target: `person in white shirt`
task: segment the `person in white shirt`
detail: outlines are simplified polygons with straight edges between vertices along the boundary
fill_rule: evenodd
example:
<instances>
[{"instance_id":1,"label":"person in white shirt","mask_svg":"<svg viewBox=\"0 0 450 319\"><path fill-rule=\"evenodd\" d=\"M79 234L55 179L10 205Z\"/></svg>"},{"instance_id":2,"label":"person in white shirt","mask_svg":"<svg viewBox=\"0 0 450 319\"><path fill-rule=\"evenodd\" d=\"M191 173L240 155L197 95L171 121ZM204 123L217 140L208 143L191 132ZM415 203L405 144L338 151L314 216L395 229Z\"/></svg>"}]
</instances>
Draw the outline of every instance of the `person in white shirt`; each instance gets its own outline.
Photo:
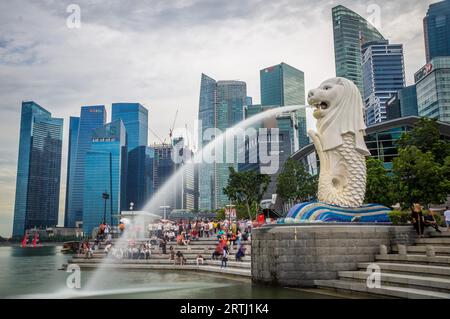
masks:
<instances>
[{"instance_id":1,"label":"person in white shirt","mask_svg":"<svg viewBox=\"0 0 450 319\"><path fill-rule=\"evenodd\" d=\"M446 206L446 210L444 212L445 220L447 228L447 231L449 231L450 225L450 211L449 206Z\"/></svg>"}]
</instances>

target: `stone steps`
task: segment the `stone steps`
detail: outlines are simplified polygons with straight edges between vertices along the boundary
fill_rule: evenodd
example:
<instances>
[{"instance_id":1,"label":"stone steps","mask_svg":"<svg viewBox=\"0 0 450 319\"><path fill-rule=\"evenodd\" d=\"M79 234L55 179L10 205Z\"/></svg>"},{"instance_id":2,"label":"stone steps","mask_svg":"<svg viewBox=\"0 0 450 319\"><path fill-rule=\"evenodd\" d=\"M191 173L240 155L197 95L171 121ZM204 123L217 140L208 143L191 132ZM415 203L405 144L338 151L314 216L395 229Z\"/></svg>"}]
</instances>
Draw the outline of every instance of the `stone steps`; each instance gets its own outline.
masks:
<instances>
[{"instance_id":1,"label":"stone steps","mask_svg":"<svg viewBox=\"0 0 450 319\"><path fill-rule=\"evenodd\" d=\"M329 288L338 290L342 290L366 293L400 298L419 299L450 299L450 294L441 292L427 290L425 289L419 289L403 287L389 286L381 286L381 288L368 288L366 284L358 282L353 281L341 280L315 280L315 286L322 288Z\"/></svg>"},{"instance_id":2,"label":"stone steps","mask_svg":"<svg viewBox=\"0 0 450 319\"><path fill-rule=\"evenodd\" d=\"M392 263L388 263L376 262L382 272L386 271L387 272L401 273L410 274L427 274L431 276L435 276L450 277L450 267L440 266L436 266L416 264ZM365 271L369 265L373 263L359 263L358 268Z\"/></svg>"},{"instance_id":3,"label":"stone steps","mask_svg":"<svg viewBox=\"0 0 450 319\"><path fill-rule=\"evenodd\" d=\"M450 246L450 237L444 236L435 236L437 237L423 238L419 238L416 240L416 244L419 245L427 245L446 246Z\"/></svg>"},{"instance_id":4,"label":"stone steps","mask_svg":"<svg viewBox=\"0 0 450 319\"><path fill-rule=\"evenodd\" d=\"M199 271L213 273L219 273L225 275L236 276L246 278L251 278L251 269L232 268L234 267L221 268L217 266L199 265L200 266L192 265L187 265L179 266L181 265L155 264L138 263L136 264L112 263L106 263L101 266L110 269L116 269L139 270L169 270L192 271ZM83 263L79 265L82 269L91 268L98 268L98 263Z\"/></svg>"},{"instance_id":5,"label":"stone steps","mask_svg":"<svg viewBox=\"0 0 450 319\"><path fill-rule=\"evenodd\" d=\"M426 289L450 293L450 279L439 278L427 276L423 274L419 275L397 274L392 273L388 273L381 271L380 281L381 286L397 286L420 289ZM342 271L338 273L340 279L353 280L365 283L369 275L363 271Z\"/></svg>"},{"instance_id":6,"label":"stone steps","mask_svg":"<svg viewBox=\"0 0 450 319\"><path fill-rule=\"evenodd\" d=\"M426 254L427 248L427 246L423 245L417 245L415 246L407 246L407 252L410 253L417 253ZM444 246L439 246L433 246L435 253L439 255L450 255L450 247ZM393 246L392 249L393 252L398 253L398 246Z\"/></svg>"},{"instance_id":7,"label":"stone steps","mask_svg":"<svg viewBox=\"0 0 450 319\"><path fill-rule=\"evenodd\" d=\"M399 251L397 246L392 247L393 254L380 254L375 256L375 262L371 263L367 262L359 263L357 265L358 270L346 271L342 271L338 272L339 279L331 280L319 280L314 283L319 287L347 290L401 298L443 298L450 299L450 237L437 232L428 234L432 237L416 239L415 244L407 246L407 253L402 255L394 253ZM380 267L380 272L381 286L378 288L368 288L366 282L369 275L366 271L367 267L374 264ZM427 246L432 246L436 255L432 256L427 256Z\"/></svg>"},{"instance_id":8,"label":"stone steps","mask_svg":"<svg viewBox=\"0 0 450 319\"><path fill-rule=\"evenodd\" d=\"M422 264L439 265L446 266L450 265L450 256L438 256L430 257L423 255L417 255L409 254L405 255L391 254L385 255L376 255L376 260L379 261L395 262L396 263L400 262L409 263Z\"/></svg>"},{"instance_id":9,"label":"stone steps","mask_svg":"<svg viewBox=\"0 0 450 319\"><path fill-rule=\"evenodd\" d=\"M104 260L106 255L102 254L103 255L98 255L94 254L90 259L87 258L86 259L84 255L74 255L72 256L72 260L76 261L80 260L96 260L100 261ZM151 254L148 260L160 260L169 259L169 254L163 255L165 254ZM197 254L183 254L186 259L189 260L196 260L197 258ZM249 262L251 261L251 257L248 255L244 257L243 256L242 261ZM205 260L211 260L211 255L202 255ZM124 260L146 260L144 259L121 259ZM229 260L233 260L234 259L234 255L229 256ZM114 260L114 256L109 259Z\"/></svg>"}]
</instances>

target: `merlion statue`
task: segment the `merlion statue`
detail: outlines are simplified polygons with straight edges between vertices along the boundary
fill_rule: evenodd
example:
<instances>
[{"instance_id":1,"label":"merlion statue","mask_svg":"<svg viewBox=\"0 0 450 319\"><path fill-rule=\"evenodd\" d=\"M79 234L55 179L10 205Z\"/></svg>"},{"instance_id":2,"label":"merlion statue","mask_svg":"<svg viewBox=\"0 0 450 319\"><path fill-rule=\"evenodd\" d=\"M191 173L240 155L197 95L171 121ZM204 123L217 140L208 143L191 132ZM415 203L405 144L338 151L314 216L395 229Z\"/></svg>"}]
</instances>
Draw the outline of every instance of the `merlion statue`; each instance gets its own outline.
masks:
<instances>
[{"instance_id":1,"label":"merlion statue","mask_svg":"<svg viewBox=\"0 0 450 319\"><path fill-rule=\"evenodd\" d=\"M317 131L309 131L308 133L314 144L320 160L320 170L318 192L318 201L343 207L360 207L363 203L366 187L366 168L365 157L370 155L365 143L364 138L366 128L363 117L363 102L357 86L349 80L340 77L327 80L317 88L312 90L308 93L308 103L315 107L313 115L317 120Z\"/></svg>"}]
</instances>

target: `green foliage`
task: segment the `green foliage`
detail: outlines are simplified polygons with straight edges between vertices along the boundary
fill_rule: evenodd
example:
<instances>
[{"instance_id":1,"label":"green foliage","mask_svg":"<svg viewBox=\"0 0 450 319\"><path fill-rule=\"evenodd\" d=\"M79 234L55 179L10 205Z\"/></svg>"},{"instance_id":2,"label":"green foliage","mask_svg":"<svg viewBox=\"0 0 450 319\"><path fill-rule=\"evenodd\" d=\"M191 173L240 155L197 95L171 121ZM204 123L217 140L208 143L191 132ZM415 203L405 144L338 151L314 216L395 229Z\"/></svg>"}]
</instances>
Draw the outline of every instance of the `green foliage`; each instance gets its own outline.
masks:
<instances>
[{"instance_id":1,"label":"green foliage","mask_svg":"<svg viewBox=\"0 0 450 319\"><path fill-rule=\"evenodd\" d=\"M395 225L408 223L409 220L410 222L410 213L407 211L402 211L394 210L390 212L389 211L388 216L391 222Z\"/></svg>"},{"instance_id":2,"label":"green foliage","mask_svg":"<svg viewBox=\"0 0 450 319\"><path fill-rule=\"evenodd\" d=\"M414 203L420 203L426 206L431 203L436 204L440 204L444 202L450 190L448 186L449 182L445 177L445 167L436 162L434 157L431 151L424 153L415 146L408 146L399 150L399 156L393 160L393 170L396 199L404 207L409 207Z\"/></svg>"},{"instance_id":3,"label":"green foliage","mask_svg":"<svg viewBox=\"0 0 450 319\"><path fill-rule=\"evenodd\" d=\"M450 157L450 142L443 140L440 136L438 123L435 119L421 118L413 130L402 135L402 137L398 140L397 144L400 148L404 149L410 146L414 146L424 153L431 152L433 155L436 162L442 164L449 155Z\"/></svg>"},{"instance_id":4,"label":"green foliage","mask_svg":"<svg viewBox=\"0 0 450 319\"><path fill-rule=\"evenodd\" d=\"M283 170L279 175L277 181L277 193L283 200L287 201L292 200L298 202L306 201L313 197L315 197L317 193L318 183L318 177L310 175L301 163L293 159L288 159L284 165Z\"/></svg>"},{"instance_id":5,"label":"green foliage","mask_svg":"<svg viewBox=\"0 0 450 319\"><path fill-rule=\"evenodd\" d=\"M227 195L229 199L235 203L237 207L237 215L239 212L239 206L244 206L247 212L247 216L251 219L255 218L257 212L259 207L259 204L262 199L264 194L267 190L270 180L270 176L252 171L237 172L233 167L229 167L229 176L228 185L223 190L225 195Z\"/></svg>"},{"instance_id":6,"label":"green foliage","mask_svg":"<svg viewBox=\"0 0 450 319\"><path fill-rule=\"evenodd\" d=\"M216 210L216 218L219 220L224 220L226 218L225 213L225 209L223 208Z\"/></svg>"},{"instance_id":7,"label":"green foliage","mask_svg":"<svg viewBox=\"0 0 450 319\"><path fill-rule=\"evenodd\" d=\"M388 207L394 205L394 195L392 191L392 177L388 175L387 171L384 167L382 161L371 157L368 157L366 161L367 173L367 182L365 198L365 203L376 203L384 205Z\"/></svg>"}]
</instances>

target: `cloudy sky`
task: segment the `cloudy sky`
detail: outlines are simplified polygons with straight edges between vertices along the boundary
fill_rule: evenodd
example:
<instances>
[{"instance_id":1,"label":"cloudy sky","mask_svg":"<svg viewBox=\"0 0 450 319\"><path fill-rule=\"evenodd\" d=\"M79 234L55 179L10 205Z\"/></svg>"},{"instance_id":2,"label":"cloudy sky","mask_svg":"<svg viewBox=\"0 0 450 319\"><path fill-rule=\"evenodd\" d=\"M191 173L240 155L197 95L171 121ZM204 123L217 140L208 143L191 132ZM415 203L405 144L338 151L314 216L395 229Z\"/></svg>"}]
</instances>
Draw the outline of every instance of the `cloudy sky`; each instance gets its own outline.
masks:
<instances>
[{"instance_id":1,"label":"cloudy sky","mask_svg":"<svg viewBox=\"0 0 450 319\"><path fill-rule=\"evenodd\" d=\"M427 0L364 1L350 0L337 1L317 0L130 0L0 0L0 236L11 235L14 201L21 100L34 100L57 116L65 118L60 220L63 221L63 214L66 172L68 117L79 114L80 105L105 104L109 113L112 102L140 102L149 108L150 126L159 136L166 137L177 107L179 111L177 126L192 125L197 114L200 77L202 72L218 80L230 79L247 81L249 95L259 102L259 70L283 61L306 72L306 89L314 88L324 79L335 75L331 17L331 8L338 4L344 5L372 21L391 42L404 43L407 84L412 83L413 73L425 63L422 20L431 1ZM71 28L67 26L69 4L77 4L81 10L81 28ZM151 141L158 140L150 133Z\"/></svg>"}]
</instances>

